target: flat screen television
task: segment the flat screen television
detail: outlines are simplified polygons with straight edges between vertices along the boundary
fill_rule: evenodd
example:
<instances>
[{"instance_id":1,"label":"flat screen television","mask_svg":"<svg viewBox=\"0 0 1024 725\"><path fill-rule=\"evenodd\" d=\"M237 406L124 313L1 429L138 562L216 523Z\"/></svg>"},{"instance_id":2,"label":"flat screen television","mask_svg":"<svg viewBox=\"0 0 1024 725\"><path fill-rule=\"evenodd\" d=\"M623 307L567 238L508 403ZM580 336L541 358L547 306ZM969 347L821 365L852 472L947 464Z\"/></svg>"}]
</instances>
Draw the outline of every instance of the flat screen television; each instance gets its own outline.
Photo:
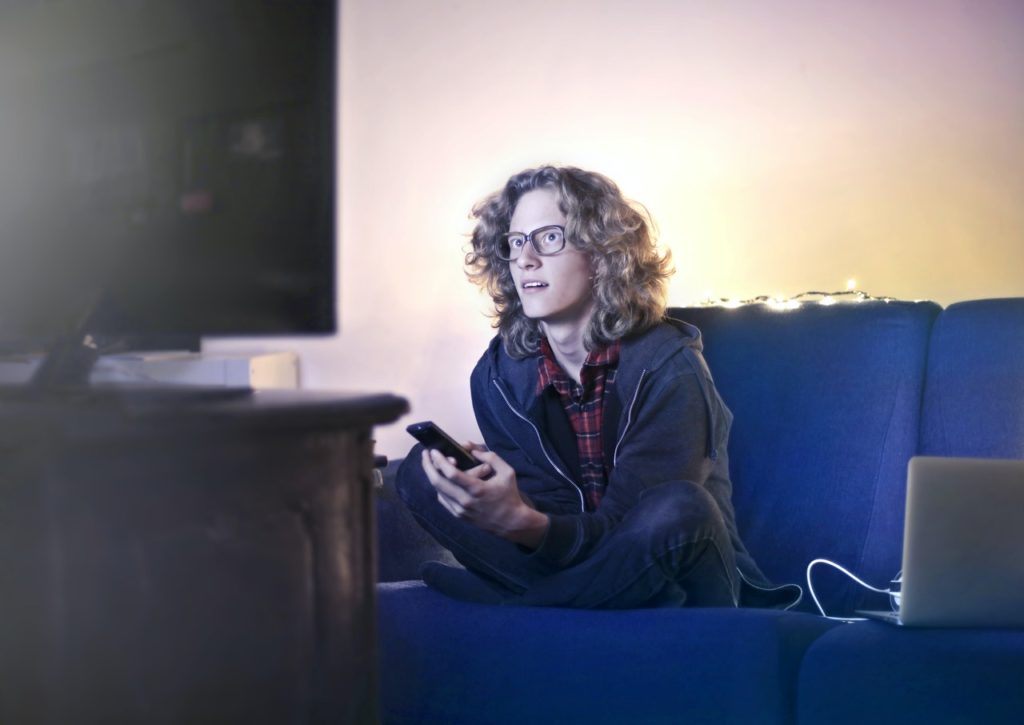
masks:
<instances>
[{"instance_id":1,"label":"flat screen television","mask_svg":"<svg viewBox=\"0 0 1024 725\"><path fill-rule=\"evenodd\" d=\"M336 5L331 0L7 0L0 4L0 351L45 349L84 332L98 339L128 339L145 346L206 336L332 333L335 329L335 251Z\"/></svg>"}]
</instances>

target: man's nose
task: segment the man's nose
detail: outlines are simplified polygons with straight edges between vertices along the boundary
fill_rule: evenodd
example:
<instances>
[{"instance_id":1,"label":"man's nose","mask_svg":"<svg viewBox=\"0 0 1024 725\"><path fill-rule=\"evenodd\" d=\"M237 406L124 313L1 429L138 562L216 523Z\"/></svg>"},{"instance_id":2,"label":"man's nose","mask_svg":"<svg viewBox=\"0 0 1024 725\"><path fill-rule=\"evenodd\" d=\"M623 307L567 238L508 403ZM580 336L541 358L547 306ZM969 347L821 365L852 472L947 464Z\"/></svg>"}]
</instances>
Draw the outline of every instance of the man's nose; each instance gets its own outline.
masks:
<instances>
[{"instance_id":1,"label":"man's nose","mask_svg":"<svg viewBox=\"0 0 1024 725\"><path fill-rule=\"evenodd\" d=\"M528 241L523 246L520 255L516 261L518 266L522 269L529 269L538 266L540 257L536 253L532 241Z\"/></svg>"}]
</instances>

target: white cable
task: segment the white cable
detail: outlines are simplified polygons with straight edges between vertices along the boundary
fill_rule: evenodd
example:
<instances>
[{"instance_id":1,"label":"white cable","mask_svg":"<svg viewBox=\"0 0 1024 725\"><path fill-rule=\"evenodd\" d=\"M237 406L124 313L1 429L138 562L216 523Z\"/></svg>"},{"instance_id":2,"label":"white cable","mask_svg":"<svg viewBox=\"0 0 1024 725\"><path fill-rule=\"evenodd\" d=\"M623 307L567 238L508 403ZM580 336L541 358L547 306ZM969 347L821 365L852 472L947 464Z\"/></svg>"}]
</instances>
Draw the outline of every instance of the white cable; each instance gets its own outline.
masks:
<instances>
[{"instance_id":1,"label":"white cable","mask_svg":"<svg viewBox=\"0 0 1024 725\"><path fill-rule=\"evenodd\" d=\"M811 572L814 565L819 564L826 564L835 568L842 572L862 586L874 592L892 595L892 591L888 589L882 589L871 586L840 565L826 559L819 558L811 561L808 565L806 571L806 577L809 591L814 602L823 617L827 619L845 622L866 621L865 617L839 617L827 615L819 601L814 590L811 578Z\"/></svg>"}]
</instances>

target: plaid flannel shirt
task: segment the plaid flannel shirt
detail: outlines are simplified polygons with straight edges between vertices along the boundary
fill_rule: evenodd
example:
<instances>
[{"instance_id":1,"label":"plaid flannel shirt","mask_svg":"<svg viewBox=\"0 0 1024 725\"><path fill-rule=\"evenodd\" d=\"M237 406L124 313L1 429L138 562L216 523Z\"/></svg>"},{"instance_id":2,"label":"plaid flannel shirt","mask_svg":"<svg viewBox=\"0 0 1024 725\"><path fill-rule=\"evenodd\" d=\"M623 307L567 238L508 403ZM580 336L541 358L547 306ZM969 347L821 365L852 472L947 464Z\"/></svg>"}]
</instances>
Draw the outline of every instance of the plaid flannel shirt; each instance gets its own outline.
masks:
<instances>
[{"instance_id":1,"label":"plaid flannel shirt","mask_svg":"<svg viewBox=\"0 0 1024 725\"><path fill-rule=\"evenodd\" d=\"M602 431L605 395L613 388L622 343L617 341L606 347L591 351L583 363L579 384L565 372L555 358L547 339L542 337L540 347L542 354L538 370L538 393L550 385L557 391L576 437L582 477L581 483L587 510L593 511L598 508L607 485L608 471L605 466Z\"/></svg>"}]
</instances>

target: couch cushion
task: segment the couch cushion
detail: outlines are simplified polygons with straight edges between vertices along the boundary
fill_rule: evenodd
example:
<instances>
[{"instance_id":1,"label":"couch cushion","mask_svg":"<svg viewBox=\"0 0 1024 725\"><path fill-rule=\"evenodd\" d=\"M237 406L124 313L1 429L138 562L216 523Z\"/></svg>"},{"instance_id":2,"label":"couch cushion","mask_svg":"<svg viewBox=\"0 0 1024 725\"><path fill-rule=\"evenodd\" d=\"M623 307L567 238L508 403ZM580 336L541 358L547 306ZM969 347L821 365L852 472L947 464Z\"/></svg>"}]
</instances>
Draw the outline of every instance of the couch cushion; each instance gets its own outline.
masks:
<instances>
[{"instance_id":1,"label":"couch cushion","mask_svg":"<svg viewBox=\"0 0 1024 725\"><path fill-rule=\"evenodd\" d=\"M930 329L939 308L934 303L865 302L830 305L806 304L795 310L777 311L763 304L736 308L687 308L670 310L672 315L696 324L704 334L705 354L718 388L735 417L729 448L737 521L742 538L765 573L774 581L803 583L806 564L816 556L833 559L877 584L886 584L900 567L906 465L917 446L926 352ZM854 585L826 570L814 582L829 612L850 613L856 608L875 605ZM812 611L814 606L806 596L800 607Z\"/></svg>"},{"instance_id":2,"label":"couch cushion","mask_svg":"<svg viewBox=\"0 0 1024 725\"><path fill-rule=\"evenodd\" d=\"M1020 722L1024 708L1024 630L906 629L873 622L863 622L833 629L811 645L802 664L799 683L799 722L803 725L883 724L928 723L932 725L951 723L984 723L988 725L1008 725Z\"/></svg>"},{"instance_id":3,"label":"couch cushion","mask_svg":"<svg viewBox=\"0 0 1024 725\"><path fill-rule=\"evenodd\" d=\"M405 585L383 584L378 587L382 718L383 723L532 723L536 722L645 723L710 722L719 723L791 723L795 715L795 684L801 656L813 639L837 625L815 616L771 610L677 609L603 611L487 606L453 601L417 582Z\"/></svg>"},{"instance_id":4,"label":"couch cushion","mask_svg":"<svg viewBox=\"0 0 1024 725\"><path fill-rule=\"evenodd\" d=\"M921 442L921 453L934 455L999 458L1024 458L1024 298L973 301L953 304L941 313L936 322L931 340L924 400Z\"/></svg>"}]
</instances>

